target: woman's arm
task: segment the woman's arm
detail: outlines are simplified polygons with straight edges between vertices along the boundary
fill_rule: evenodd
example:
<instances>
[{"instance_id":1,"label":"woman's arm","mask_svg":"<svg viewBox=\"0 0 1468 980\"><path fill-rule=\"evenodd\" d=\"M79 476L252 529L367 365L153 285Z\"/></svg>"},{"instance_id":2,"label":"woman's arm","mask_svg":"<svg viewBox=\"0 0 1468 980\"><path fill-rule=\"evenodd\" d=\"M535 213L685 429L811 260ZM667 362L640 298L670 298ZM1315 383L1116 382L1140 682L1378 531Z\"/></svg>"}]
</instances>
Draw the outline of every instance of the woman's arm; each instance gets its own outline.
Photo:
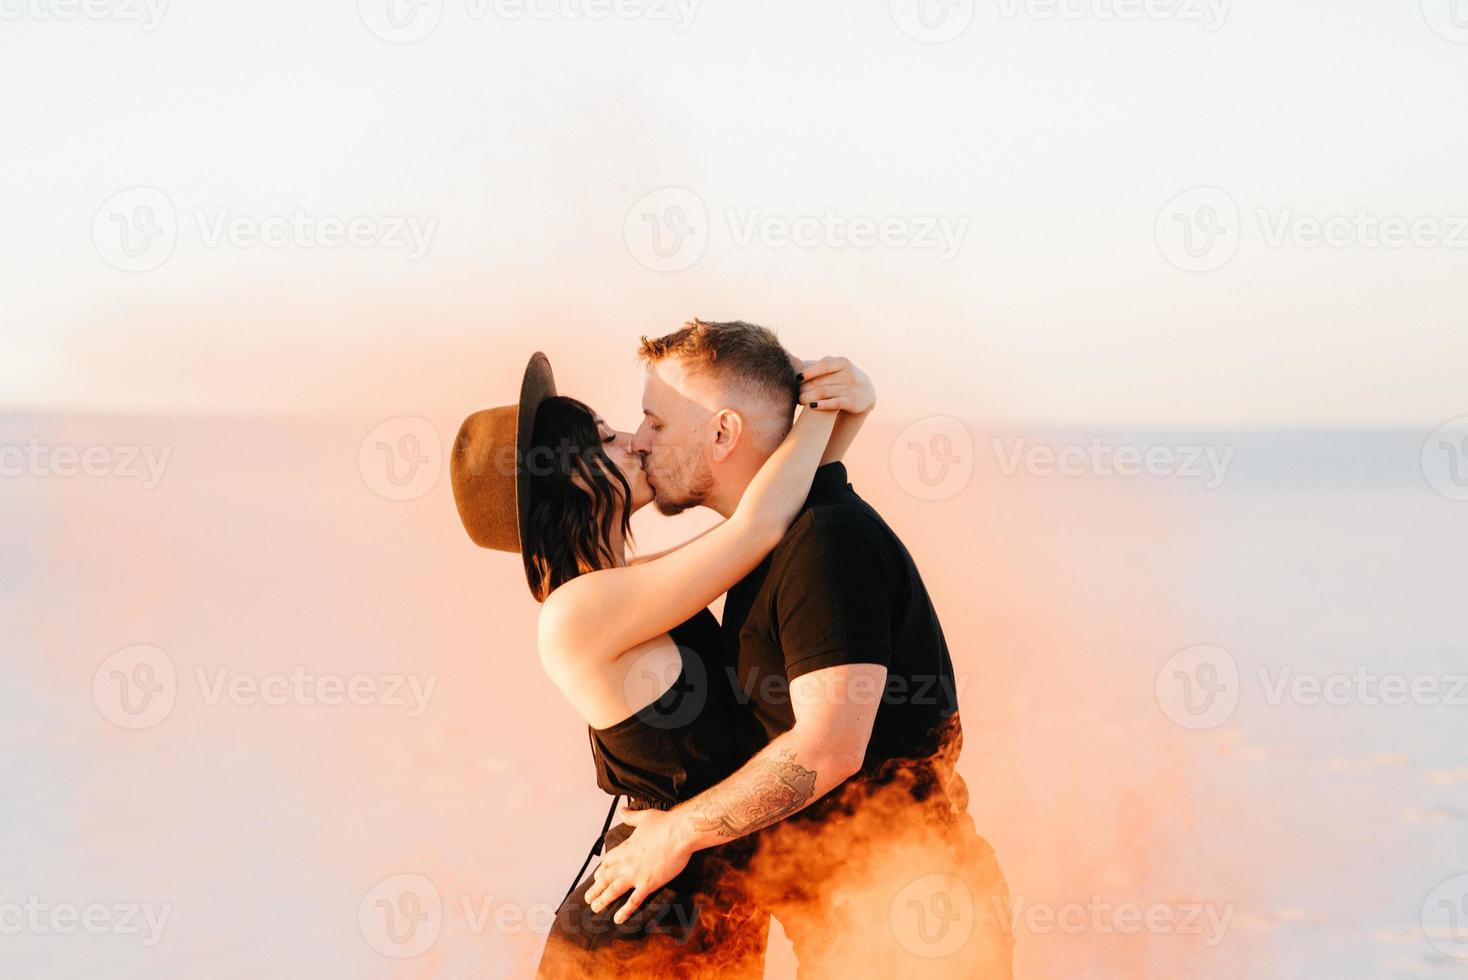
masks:
<instances>
[{"instance_id":1,"label":"woman's arm","mask_svg":"<svg viewBox=\"0 0 1468 980\"><path fill-rule=\"evenodd\" d=\"M645 555L636 556L628 561L629 565L641 564L664 557L684 547L708 533L715 528L711 527L689 539L668 549ZM838 430L840 426L839 419L837 425Z\"/></svg>"},{"instance_id":2,"label":"woman's arm","mask_svg":"<svg viewBox=\"0 0 1468 980\"><path fill-rule=\"evenodd\" d=\"M791 358L802 382L799 398L801 405L823 411L840 410L840 415L822 460L823 464L840 460L855 438L876 400L875 389L867 375L844 357L827 357L812 362Z\"/></svg>"},{"instance_id":3,"label":"woman's arm","mask_svg":"<svg viewBox=\"0 0 1468 980\"><path fill-rule=\"evenodd\" d=\"M552 593L543 604L539 622L539 645L542 659L565 663L568 658L613 658L683 622L754 569L779 542L805 500L839 414L834 411L802 410L786 438L756 473L729 519L682 547L652 561L591 572L571 580Z\"/></svg>"}]
</instances>

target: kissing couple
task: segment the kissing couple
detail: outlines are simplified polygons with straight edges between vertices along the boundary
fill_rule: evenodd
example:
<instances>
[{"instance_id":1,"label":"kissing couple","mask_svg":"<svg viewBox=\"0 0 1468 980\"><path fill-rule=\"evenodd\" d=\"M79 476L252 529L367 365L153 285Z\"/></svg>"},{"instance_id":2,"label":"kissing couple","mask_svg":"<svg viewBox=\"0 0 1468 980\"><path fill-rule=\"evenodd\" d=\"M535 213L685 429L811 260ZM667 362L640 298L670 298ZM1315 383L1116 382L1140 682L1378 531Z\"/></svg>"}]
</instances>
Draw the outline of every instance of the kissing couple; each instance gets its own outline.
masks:
<instances>
[{"instance_id":1,"label":"kissing couple","mask_svg":"<svg viewBox=\"0 0 1468 980\"><path fill-rule=\"evenodd\" d=\"M557 391L549 361L537 352L526 369L518 403L471 414L458 433L450 461L458 515L476 545L519 553L539 612L538 653L546 673L587 723L597 784L614 798L601 834L557 913L539 964L539 977L762 977L771 914L792 942L802 978L927 976L1009 980L1013 940L1002 916L1009 894L992 850L967 815L968 790L954 768L962 740L953 668L938 617L913 558L884 520L850 485L842 459L876 402L868 376L845 358L794 359L770 330L750 323L693 321L667 336L642 340L642 420L635 433L613 430L599 412ZM630 515L649 503L668 516L698 505L717 511L724 521L679 547L648 556L628 553ZM706 607L725 595L721 623Z\"/></svg>"}]
</instances>

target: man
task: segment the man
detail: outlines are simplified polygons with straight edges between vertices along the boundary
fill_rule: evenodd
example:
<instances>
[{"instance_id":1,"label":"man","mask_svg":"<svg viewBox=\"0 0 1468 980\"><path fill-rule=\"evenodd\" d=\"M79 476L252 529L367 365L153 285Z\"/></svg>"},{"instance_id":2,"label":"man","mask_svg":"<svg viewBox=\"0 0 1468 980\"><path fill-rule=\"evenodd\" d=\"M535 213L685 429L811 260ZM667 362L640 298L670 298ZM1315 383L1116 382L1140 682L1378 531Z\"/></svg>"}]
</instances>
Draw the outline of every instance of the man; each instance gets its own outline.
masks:
<instances>
[{"instance_id":1,"label":"man","mask_svg":"<svg viewBox=\"0 0 1468 980\"><path fill-rule=\"evenodd\" d=\"M727 666L750 709L757 752L724 782L671 810L627 814L633 836L605 858L587 898L598 912L631 891L617 914L619 920L684 867L695 851L760 832L749 890L781 920L806 976L906 974L1008 978L1011 940L995 920L1009 898L991 850L971 829L964 786L952 768L961 742L952 665L938 620L911 556L879 515L852 490L840 462L819 469L806 506L773 554L727 595L722 627ZM730 515L749 482L789 429L797 397L806 403L823 397L823 381L855 369L841 358L807 363L800 373L771 331L744 322L710 323L695 320L672 335L644 342L644 419L634 437L660 510L669 515L697 505Z\"/></svg>"}]
</instances>

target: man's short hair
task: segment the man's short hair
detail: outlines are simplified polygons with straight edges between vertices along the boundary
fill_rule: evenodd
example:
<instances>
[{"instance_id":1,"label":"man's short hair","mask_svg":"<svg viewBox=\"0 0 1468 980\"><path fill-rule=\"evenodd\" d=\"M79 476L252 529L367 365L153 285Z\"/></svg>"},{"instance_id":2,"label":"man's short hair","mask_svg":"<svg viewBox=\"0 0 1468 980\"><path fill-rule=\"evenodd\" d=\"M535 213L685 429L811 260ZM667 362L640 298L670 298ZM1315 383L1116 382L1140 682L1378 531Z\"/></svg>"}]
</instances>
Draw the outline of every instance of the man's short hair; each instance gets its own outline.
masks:
<instances>
[{"instance_id":1,"label":"man's short hair","mask_svg":"<svg viewBox=\"0 0 1468 980\"><path fill-rule=\"evenodd\" d=\"M787 424L793 414L800 387L789 354L780 343L774 332L764 327L742 321L710 322L694 319L677 331L659 338L642 337L640 356L643 362L650 365L671 357L690 362L696 371L707 371L720 380L768 397L772 404L785 412Z\"/></svg>"}]
</instances>

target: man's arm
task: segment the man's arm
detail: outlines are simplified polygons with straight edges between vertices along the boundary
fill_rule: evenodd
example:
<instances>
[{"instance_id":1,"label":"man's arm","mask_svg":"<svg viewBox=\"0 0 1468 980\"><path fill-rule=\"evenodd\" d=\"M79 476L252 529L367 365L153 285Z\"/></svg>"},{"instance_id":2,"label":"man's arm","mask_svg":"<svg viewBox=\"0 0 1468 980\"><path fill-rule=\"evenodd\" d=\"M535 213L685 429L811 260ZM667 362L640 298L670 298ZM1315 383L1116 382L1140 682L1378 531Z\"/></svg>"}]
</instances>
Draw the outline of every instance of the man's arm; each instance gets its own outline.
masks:
<instances>
[{"instance_id":1,"label":"man's arm","mask_svg":"<svg viewBox=\"0 0 1468 980\"><path fill-rule=\"evenodd\" d=\"M613 919L621 924L652 894L681 872L695 851L745 836L795 814L855 774L861 767L886 681L887 668L880 664L847 663L802 674L789 683L795 726L770 742L743 767L717 785L669 811L639 811L625 815L625 821L636 828L631 837L604 856L587 897L593 911L599 912L629 890L633 893Z\"/></svg>"}]
</instances>

